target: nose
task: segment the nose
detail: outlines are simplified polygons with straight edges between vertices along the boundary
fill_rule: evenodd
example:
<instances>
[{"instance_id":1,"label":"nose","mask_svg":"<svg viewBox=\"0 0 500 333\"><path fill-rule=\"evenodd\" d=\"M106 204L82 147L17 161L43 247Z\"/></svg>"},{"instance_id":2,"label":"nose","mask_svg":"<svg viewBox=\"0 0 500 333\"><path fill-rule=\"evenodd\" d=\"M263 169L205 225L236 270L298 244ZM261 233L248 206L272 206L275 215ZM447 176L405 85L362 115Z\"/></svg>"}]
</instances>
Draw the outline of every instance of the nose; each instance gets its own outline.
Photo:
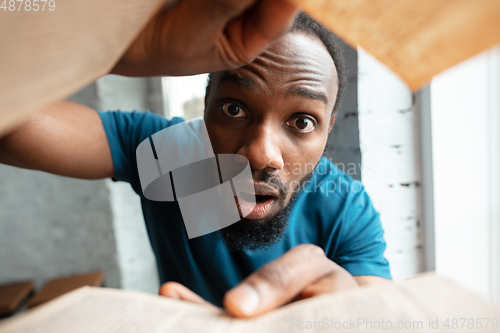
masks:
<instances>
[{"instance_id":1,"label":"nose","mask_svg":"<svg viewBox=\"0 0 500 333\"><path fill-rule=\"evenodd\" d=\"M263 125L257 127L252 131L250 133L244 145L240 147L237 153L246 157L249 161L250 165L253 169L271 172L282 169L284 165L283 159L280 146L280 140L275 131Z\"/></svg>"}]
</instances>

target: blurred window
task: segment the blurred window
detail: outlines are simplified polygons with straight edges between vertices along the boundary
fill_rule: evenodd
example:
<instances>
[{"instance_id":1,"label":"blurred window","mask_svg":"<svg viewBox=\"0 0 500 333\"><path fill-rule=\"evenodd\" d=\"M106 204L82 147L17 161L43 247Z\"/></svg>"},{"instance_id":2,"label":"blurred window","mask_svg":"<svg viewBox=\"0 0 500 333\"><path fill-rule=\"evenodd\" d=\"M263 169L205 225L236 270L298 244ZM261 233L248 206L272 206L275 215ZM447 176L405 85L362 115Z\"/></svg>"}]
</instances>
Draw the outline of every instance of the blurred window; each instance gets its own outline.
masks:
<instances>
[{"instance_id":1,"label":"blurred window","mask_svg":"<svg viewBox=\"0 0 500 333\"><path fill-rule=\"evenodd\" d=\"M187 120L190 119L202 116L204 109L204 102L205 92L208 75L206 74L181 77L163 77L162 80L163 93L167 118L177 117L181 117Z\"/></svg>"}]
</instances>

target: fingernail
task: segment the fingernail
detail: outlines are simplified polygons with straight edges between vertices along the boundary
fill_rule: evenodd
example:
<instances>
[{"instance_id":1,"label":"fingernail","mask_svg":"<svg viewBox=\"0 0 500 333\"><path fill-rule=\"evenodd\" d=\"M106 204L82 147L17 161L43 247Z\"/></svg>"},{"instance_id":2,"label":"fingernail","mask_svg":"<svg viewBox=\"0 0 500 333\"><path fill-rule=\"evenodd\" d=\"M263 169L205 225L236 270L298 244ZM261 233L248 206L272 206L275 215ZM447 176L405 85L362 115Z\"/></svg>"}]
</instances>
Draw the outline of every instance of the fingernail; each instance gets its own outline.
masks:
<instances>
[{"instance_id":1,"label":"fingernail","mask_svg":"<svg viewBox=\"0 0 500 333\"><path fill-rule=\"evenodd\" d=\"M259 296L255 289L250 286L246 284L243 284L228 292L228 296L232 301L233 304L239 308L241 312L242 312L246 315L251 315L257 308L259 304Z\"/></svg>"}]
</instances>

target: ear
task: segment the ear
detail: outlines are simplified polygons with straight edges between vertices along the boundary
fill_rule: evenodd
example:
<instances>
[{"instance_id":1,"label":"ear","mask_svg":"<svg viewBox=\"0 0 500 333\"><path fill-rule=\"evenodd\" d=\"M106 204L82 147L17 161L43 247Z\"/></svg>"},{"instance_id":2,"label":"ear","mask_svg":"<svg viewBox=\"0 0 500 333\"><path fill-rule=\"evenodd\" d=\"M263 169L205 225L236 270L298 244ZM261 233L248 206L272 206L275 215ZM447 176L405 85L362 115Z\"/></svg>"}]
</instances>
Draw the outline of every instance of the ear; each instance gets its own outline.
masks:
<instances>
[{"instance_id":1,"label":"ear","mask_svg":"<svg viewBox=\"0 0 500 333\"><path fill-rule=\"evenodd\" d=\"M329 133L330 133L334 125L336 119L336 115L334 116L332 116L330 121L329 128Z\"/></svg>"}]
</instances>

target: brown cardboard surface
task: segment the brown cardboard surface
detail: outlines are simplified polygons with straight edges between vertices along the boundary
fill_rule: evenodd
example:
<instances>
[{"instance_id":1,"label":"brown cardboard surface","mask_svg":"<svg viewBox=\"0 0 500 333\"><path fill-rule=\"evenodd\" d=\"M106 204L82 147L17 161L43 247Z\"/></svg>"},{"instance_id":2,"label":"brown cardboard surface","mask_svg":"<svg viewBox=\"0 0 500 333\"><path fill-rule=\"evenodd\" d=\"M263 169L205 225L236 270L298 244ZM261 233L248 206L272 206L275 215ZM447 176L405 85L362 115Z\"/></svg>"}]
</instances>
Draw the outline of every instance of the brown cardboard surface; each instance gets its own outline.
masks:
<instances>
[{"instance_id":1,"label":"brown cardboard surface","mask_svg":"<svg viewBox=\"0 0 500 333\"><path fill-rule=\"evenodd\" d=\"M1 285L0 286L0 316L11 315L21 303L30 293L33 289L34 285L32 281L22 281L24 282L19 282Z\"/></svg>"},{"instance_id":2,"label":"brown cardboard surface","mask_svg":"<svg viewBox=\"0 0 500 333\"><path fill-rule=\"evenodd\" d=\"M44 10L32 11L18 10L20 2L16 2L16 11L0 10L0 136L17 124L28 114L49 103L67 96L109 72L130 43L161 5L169 0L142 0L138 1L102 0L54 0L56 5L53 11L48 10L48 4Z\"/></svg>"},{"instance_id":3,"label":"brown cardboard surface","mask_svg":"<svg viewBox=\"0 0 500 333\"><path fill-rule=\"evenodd\" d=\"M160 6L173 0L53 0L56 4L55 11L27 11L23 9L12 11L0 9L0 137L24 119L28 114L49 103L65 97L101 76L107 74L136 35ZM296 3L352 45L359 44L398 74L414 89L426 84L435 75L467 58L500 42L500 0L289 0Z\"/></svg>"},{"instance_id":4,"label":"brown cardboard surface","mask_svg":"<svg viewBox=\"0 0 500 333\"><path fill-rule=\"evenodd\" d=\"M290 303L263 315L246 320L232 318L221 308L132 291L114 289L85 287L69 293L25 313L0 323L0 333L30 333L35 332L70 333L134 333L141 332L156 333L173 332L192 333L198 332L211 333L232 332L237 333L342 332L371 333L376 332L388 333L457 332L498 332L498 321L494 325L493 318L500 319L500 310L447 278L424 275L400 283L382 284L340 291ZM457 318L457 325L453 325L453 318ZM450 322L447 328L446 319Z\"/></svg>"},{"instance_id":5,"label":"brown cardboard surface","mask_svg":"<svg viewBox=\"0 0 500 333\"><path fill-rule=\"evenodd\" d=\"M30 309L53 299L64 294L84 286L88 286L101 287L104 277L103 272L94 272L92 273L55 279L48 281L38 293L29 301L28 306Z\"/></svg>"},{"instance_id":6,"label":"brown cardboard surface","mask_svg":"<svg viewBox=\"0 0 500 333\"><path fill-rule=\"evenodd\" d=\"M411 88L416 89L428 83L433 76L478 53L500 43L500 0L333 0L291 0L354 47L358 44L381 61L406 81Z\"/></svg>"}]
</instances>

